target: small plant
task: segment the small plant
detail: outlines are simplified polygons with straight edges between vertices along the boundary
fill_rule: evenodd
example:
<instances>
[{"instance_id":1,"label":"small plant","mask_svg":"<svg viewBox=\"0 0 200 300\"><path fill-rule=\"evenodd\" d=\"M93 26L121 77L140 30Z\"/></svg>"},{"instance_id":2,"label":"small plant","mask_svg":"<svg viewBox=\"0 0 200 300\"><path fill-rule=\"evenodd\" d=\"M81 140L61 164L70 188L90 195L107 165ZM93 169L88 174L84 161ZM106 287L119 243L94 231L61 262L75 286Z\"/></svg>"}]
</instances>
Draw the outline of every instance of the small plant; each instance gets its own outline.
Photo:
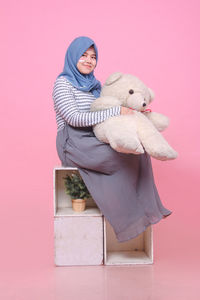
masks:
<instances>
[{"instance_id":1,"label":"small plant","mask_svg":"<svg viewBox=\"0 0 200 300\"><path fill-rule=\"evenodd\" d=\"M77 199L85 199L91 197L91 196L83 180L80 175L72 173L71 175L65 175L67 176L63 177L64 181L65 189L66 194L70 195L72 198Z\"/></svg>"}]
</instances>

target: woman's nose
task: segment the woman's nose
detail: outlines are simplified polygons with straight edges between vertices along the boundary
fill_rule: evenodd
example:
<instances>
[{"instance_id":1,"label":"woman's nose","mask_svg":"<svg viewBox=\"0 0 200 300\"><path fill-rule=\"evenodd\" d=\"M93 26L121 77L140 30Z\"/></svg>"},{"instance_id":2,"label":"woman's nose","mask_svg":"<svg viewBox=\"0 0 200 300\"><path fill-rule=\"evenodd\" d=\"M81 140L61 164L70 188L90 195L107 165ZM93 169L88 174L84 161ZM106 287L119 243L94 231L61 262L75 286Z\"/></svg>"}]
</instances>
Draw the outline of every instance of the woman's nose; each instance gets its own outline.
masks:
<instances>
[{"instance_id":1,"label":"woman's nose","mask_svg":"<svg viewBox=\"0 0 200 300\"><path fill-rule=\"evenodd\" d=\"M86 62L91 62L91 58L92 57L88 56L87 55Z\"/></svg>"}]
</instances>

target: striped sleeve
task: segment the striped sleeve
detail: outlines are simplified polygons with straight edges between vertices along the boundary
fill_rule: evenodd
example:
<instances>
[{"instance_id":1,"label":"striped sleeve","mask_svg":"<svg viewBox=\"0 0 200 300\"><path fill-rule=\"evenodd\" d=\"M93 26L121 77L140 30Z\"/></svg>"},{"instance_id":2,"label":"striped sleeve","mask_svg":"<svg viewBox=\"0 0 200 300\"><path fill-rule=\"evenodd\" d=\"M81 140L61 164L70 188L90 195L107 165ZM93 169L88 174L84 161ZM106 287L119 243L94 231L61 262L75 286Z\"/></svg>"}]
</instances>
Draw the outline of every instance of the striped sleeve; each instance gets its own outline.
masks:
<instances>
[{"instance_id":1,"label":"striped sleeve","mask_svg":"<svg viewBox=\"0 0 200 300\"><path fill-rule=\"evenodd\" d=\"M67 123L74 127L85 127L92 126L96 124L100 123L112 116L120 115L121 108L120 106L116 106L111 108L99 111L93 112L80 112L76 103L76 101L70 87L68 86L67 82L61 81L57 81L54 86L53 93L54 106L56 111L58 112Z\"/></svg>"}]
</instances>

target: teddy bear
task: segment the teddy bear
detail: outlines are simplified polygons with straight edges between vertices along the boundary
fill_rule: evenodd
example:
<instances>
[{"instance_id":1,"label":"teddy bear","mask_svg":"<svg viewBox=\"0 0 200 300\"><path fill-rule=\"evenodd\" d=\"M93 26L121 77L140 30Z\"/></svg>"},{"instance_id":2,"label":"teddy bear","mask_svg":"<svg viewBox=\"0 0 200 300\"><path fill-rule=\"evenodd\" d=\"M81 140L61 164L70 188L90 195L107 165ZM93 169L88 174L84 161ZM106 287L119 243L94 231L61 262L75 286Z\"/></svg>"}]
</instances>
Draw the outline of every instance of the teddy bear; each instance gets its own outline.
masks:
<instances>
[{"instance_id":1,"label":"teddy bear","mask_svg":"<svg viewBox=\"0 0 200 300\"><path fill-rule=\"evenodd\" d=\"M95 99L92 103L90 109L92 111L102 110L116 106L124 106L134 110L134 114L128 115L121 115L110 117L104 121L93 126L93 130L96 137L101 141L109 144L115 150L122 153L142 154L146 151L151 157L162 161L175 159L177 157L177 153L167 142L160 132L167 128L169 124L169 120L165 115L150 111L147 107L152 101L154 98L154 92L148 87L137 77L130 74L126 74L119 72L115 72L109 76L102 87L100 97Z\"/></svg>"}]
</instances>

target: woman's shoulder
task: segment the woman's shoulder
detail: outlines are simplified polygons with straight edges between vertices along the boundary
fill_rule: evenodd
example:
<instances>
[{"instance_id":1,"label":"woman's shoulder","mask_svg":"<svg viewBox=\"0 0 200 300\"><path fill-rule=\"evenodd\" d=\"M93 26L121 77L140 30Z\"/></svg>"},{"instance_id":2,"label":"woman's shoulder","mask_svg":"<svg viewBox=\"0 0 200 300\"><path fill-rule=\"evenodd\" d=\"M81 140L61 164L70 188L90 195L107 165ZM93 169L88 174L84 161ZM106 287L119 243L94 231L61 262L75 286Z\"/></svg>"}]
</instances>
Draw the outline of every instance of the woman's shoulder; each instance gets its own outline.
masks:
<instances>
[{"instance_id":1,"label":"woman's shoulder","mask_svg":"<svg viewBox=\"0 0 200 300\"><path fill-rule=\"evenodd\" d=\"M59 76L61 77L57 77L55 81L55 84L63 84L63 83L69 86L71 86L73 85L69 82L71 81L67 81L69 80L65 77L63 76Z\"/></svg>"},{"instance_id":2,"label":"woman's shoulder","mask_svg":"<svg viewBox=\"0 0 200 300\"><path fill-rule=\"evenodd\" d=\"M73 87L71 83L63 76L59 76L61 77L57 77L55 81L54 80L54 85L53 90L56 91L65 90L69 90L69 92L72 92L73 91Z\"/></svg>"},{"instance_id":3,"label":"woman's shoulder","mask_svg":"<svg viewBox=\"0 0 200 300\"><path fill-rule=\"evenodd\" d=\"M52 93L53 99L58 95L67 94L65 93L73 94L73 88L71 84L64 76L60 76L59 78L58 76L54 82L53 89Z\"/></svg>"}]
</instances>

